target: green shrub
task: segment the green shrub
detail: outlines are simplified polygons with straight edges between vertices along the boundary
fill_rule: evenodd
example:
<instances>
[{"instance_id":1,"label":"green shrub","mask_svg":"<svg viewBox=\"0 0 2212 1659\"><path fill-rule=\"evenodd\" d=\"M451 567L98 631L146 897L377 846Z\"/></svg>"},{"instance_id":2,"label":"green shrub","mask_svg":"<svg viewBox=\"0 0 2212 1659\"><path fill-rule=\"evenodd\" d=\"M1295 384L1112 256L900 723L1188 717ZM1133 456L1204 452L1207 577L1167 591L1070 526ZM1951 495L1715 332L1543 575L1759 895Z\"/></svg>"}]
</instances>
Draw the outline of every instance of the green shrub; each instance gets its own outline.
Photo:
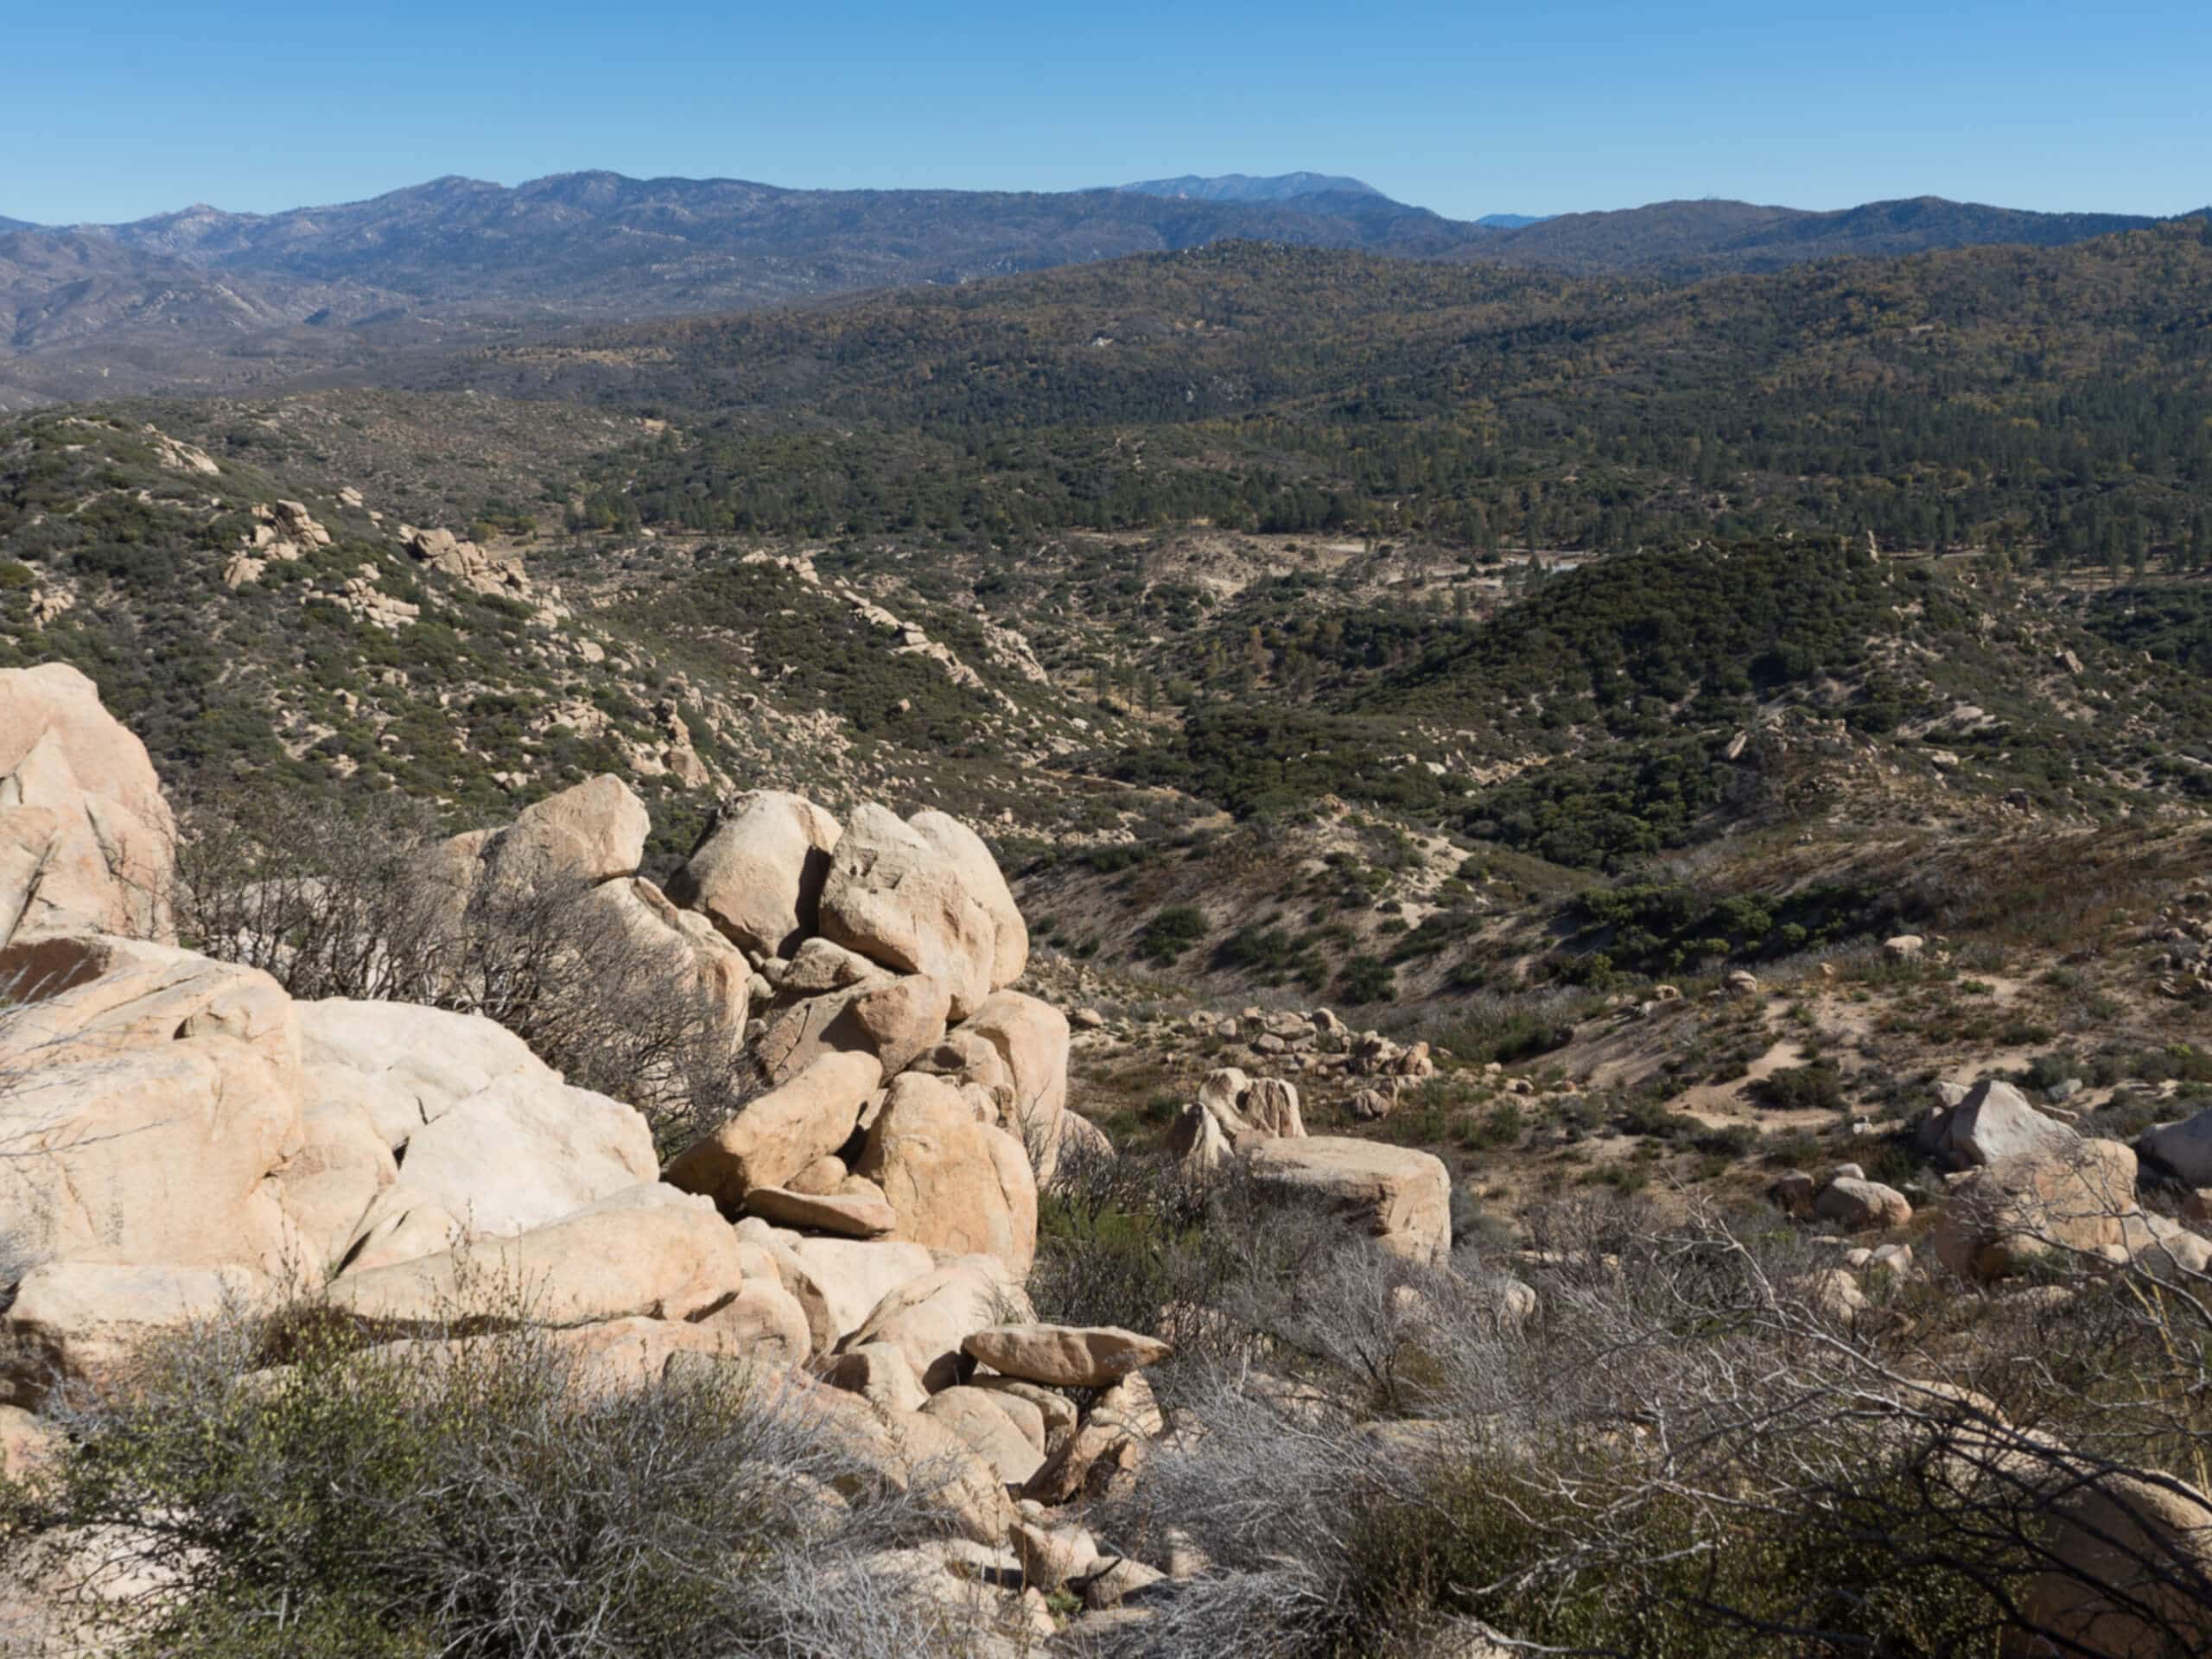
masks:
<instances>
[{"instance_id":1,"label":"green shrub","mask_svg":"<svg viewBox=\"0 0 2212 1659\"><path fill-rule=\"evenodd\" d=\"M1345 963L1338 977L1338 985L1347 1001L1356 1006L1393 1000L1395 995L1395 972L1388 963L1372 957L1363 955L1351 957Z\"/></svg>"},{"instance_id":2,"label":"green shrub","mask_svg":"<svg viewBox=\"0 0 2212 1659\"><path fill-rule=\"evenodd\" d=\"M1136 937L1133 948L1136 957L1155 966L1165 967L1173 964L1185 952L1205 938L1209 927L1204 913L1194 906L1185 905L1167 907L1154 914Z\"/></svg>"},{"instance_id":3,"label":"green shrub","mask_svg":"<svg viewBox=\"0 0 2212 1659\"><path fill-rule=\"evenodd\" d=\"M1751 1091L1761 1104L1777 1109L1796 1110L1816 1109L1841 1110L1846 1103L1840 1077L1833 1065L1819 1063L1779 1069L1754 1084Z\"/></svg>"},{"instance_id":4,"label":"green shrub","mask_svg":"<svg viewBox=\"0 0 2212 1659\"><path fill-rule=\"evenodd\" d=\"M71 1442L62 1458L0 1497L0 1556L41 1535L111 1525L143 1539L149 1567L173 1575L181 1593L154 1605L133 1652L265 1659L466 1656L472 1659L683 1659L777 1652L849 1658L892 1651L866 1629L869 1554L913 1527L913 1510L890 1495L825 1509L817 1494L832 1484L860 1495L872 1487L831 1431L804 1418L741 1362L715 1362L628 1391L609 1389L543 1332L364 1348L362 1331L325 1315L267 1320L228 1315L143 1354L129 1388L63 1412ZM828 1573L855 1573L849 1606L806 1610Z\"/></svg>"}]
</instances>

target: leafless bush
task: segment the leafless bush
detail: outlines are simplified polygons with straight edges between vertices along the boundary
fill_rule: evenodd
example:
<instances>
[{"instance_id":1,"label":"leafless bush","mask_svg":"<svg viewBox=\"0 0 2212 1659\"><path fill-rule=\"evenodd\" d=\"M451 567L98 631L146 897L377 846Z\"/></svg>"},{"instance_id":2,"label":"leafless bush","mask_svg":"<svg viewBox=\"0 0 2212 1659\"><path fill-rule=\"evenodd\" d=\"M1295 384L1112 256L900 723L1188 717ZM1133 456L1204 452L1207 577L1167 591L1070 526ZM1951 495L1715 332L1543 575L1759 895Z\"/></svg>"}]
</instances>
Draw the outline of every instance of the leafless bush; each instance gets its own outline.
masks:
<instances>
[{"instance_id":1,"label":"leafless bush","mask_svg":"<svg viewBox=\"0 0 2212 1659\"><path fill-rule=\"evenodd\" d=\"M449 849L420 806L399 802L325 811L220 804L188 812L179 849L177 913L181 936L212 954L266 970L296 997L406 1001L486 1016L512 1030L574 1084L625 1098L647 1114L664 1141L679 1145L721 1118L759 1084L737 1060L737 1039L676 935L652 936L614 895L587 880Z\"/></svg>"},{"instance_id":2,"label":"leafless bush","mask_svg":"<svg viewBox=\"0 0 2212 1659\"><path fill-rule=\"evenodd\" d=\"M1295 1300L1310 1268L1326 1260L1344 1237L1342 1224L1313 1205L1293 1203L1260 1185L1236 1166L1219 1176L1192 1179L1170 1160L1125 1154L1113 1160L1078 1155L1065 1160L1040 1203L1040 1247L1028 1289L1039 1317L1079 1324L1111 1324L1170 1338L1177 1359L1152 1375L1163 1394L1173 1396L1187 1371L1245 1366L1269 1323Z\"/></svg>"},{"instance_id":3,"label":"leafless bush","mask_svg":"<svg viewBox=\"0 0 2212 1659\"><path fill-rule=\"evenodd\" d=\"M269 972L297 997L433 1001L447 982L457 944L455 921L468 896L454 875L437 869L438 825L421 804L398 798L375 804L321 810L249 798L194 807L181 817L175 909L180 935L206 952Z\"/></svg>"},{"instance_id":4,"label":"leafless bush","mask_svg":"<svg viewBox=\"0 0 2212 1659\"><path fill-rule=\"evenodd\" d=\"M1871 1327L1805 1292L1813 1258L1801 1245L1706 1212L1675 1220L1635 1205L1586 1203L1532 1218L1542 1253L1527 1269L1541 1304L1524 1330L1497 1319L1495 1299L1416 1281L1403 1267L1351 1248L1301 1280L1292 1318L1274 1322L1269 1361L1324 1385L1292 1390L1242 1368L1184 1378L1179 1428L1100 1523L1151 1543L1174 1527L1214 1562L1212 1570L1116 1652L1207 1652L1263 1659L1376 1651L1443 1625L1495 1631L1510 1649L1692 1659L1992 1654L2032 1636L2041 1654L2170 1659L2204 1651L2212 1626L2202 1470L2212 1422L2202 1286L2106 1262L2067 1300L2031 1293L2014 1313L1951 1287L1951 1315Z\"/></svg>"},{"instance_id":5,"label":"leafless bush","mask_svg":"<svg viewBox=\"0 0 2212 1659\"><path fill-rule=\"evenodd\" d=\"M454 1655L499 1659L701 1658L890 1659L928 1605L917 1599L911 1548L928 1534L926 1516L910 1497L881 1488L797 1398L738 1363L707 1366L627 1390L609 1389L543 1331L359 1350L355 1332L332 1321L226 1314L149 1352L130 1389L73 1400L61 1412L70 1448L58 1464L0 1500L0 1554L53 1538L111 1540L155 1593L86 1613L138 1634L143 1651L229 1656Z\"/></svg>"}]
</instances>

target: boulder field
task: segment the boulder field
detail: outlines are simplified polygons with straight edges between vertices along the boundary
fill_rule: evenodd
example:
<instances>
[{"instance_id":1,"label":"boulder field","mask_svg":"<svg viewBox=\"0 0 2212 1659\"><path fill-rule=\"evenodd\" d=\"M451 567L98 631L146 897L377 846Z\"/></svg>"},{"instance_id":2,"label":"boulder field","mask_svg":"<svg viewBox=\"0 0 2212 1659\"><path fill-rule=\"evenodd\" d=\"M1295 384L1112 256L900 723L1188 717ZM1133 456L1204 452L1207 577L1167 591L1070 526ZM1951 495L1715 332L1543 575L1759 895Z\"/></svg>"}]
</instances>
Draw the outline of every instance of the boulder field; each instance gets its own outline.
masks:
<instances>
[{"instance_id":1,"label":"boulder field","mask_svg":"<svg viewBox=\"0 0 2212 1659\"><path fill-rule=\"evenodd\" d=\"M142 744L101 709L89 680L63 666L0 672L0 1413L22 1428L60 1388L111 1383L145 1339L207 1315L307 1298L346 1313L380 1342L446 1341L474 1315L524 1319L553 1333L607 1387L647 1381L671 1366L734 1361L766 1368L880 1452L887 1474L947 1458L967 1472L944 1486L955 1529L999 1548L1010 1544L1017 1493L1051 1502L1119 1478L1160 1425L1140 1371L1170 1349L1141 1334L1038 1324L1023 1290L1037 1246L1039 1193L1071 1145L1099 1157L1112 1148L1069 1107L1069 1020L1016 986L1029 955L1024 919L983 841L949 815L859 806L844 821L798 796L760 791L729 803L665 891L643 875L645 808L620 779L604 775L528 806L508 825L454 837L426 855L457 918L484 882L557 883L602 913L608 939L662 957L762 1084L736 1110L663 1160L648 1120L626 1102L569 1084L512 1033L479 1014L397 1002L294 999L271 975L178 945L167 905L175 828ZM1402 1148L1306 1138L1291 1084L1234 1077L1217 1086L1222 1114L1261 1179L1318 1195L1393 1249L1432 1262L1448 1248L1447 1184L1438 1160ZM1059 1389L1100 1391L1084 1413Z\"/></svg>"}]
</instances>

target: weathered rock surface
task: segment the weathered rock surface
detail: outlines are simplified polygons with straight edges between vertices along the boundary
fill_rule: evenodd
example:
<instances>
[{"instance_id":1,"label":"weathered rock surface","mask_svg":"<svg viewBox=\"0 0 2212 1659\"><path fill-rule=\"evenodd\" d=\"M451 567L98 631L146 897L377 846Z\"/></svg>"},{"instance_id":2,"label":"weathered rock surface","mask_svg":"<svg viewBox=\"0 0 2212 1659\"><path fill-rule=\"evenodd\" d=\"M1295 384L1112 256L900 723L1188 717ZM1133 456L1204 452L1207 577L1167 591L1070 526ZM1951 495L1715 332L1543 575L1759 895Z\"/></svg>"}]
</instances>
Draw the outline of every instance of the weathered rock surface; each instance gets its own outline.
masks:
<instances>
[{"instance_id":1,"label":"weathered rock surface","mask_svg":"<svg viewBox=\"0 0 2212 1659\"><path fill-rule=\"evenodd\" d=\"M267 976L157 944L113 939L49 939L0 950L0 978L13 971L35 976L54 992L17 1010L0 1039L0 1069L17 1074L0 1104L0 1135L14 1154L0 1168L10 1232L37 1259L213 1268L228 1264L272 1273L301 1253L274 1177L303 1147L298 1030L287 998Z\"/></svg>"},{"instance_id":2,"label":"weathered rock surface","mask_svg":"<svg viewBox=\"0 0 2212 1659\"><path fill-rule=\"evenodd\" d=\"M880 1342L898 1349L926 1388L935 1390L962 1382L973 1367L962 1345L975 1332L1028 1312L1027 1299L1002 1262L993 1255L959 1257L903 1285L887 1295L842 1345L848 1351Z\"/></svg>"},{"instance_id":3,"label":"weathered rock surface","mask_svg":"<svg viewBox=\"0 0 2212 1659\"><path fill-rule=\"evenodd\" d=\"M988 997L960 1027L960 1035L982 1039L1000 1058L1012 1096L1000 1114L997 1123L1031 1149L1039 1180L1049 1180L1057 1162L1067 1107L1071 1031L1065 1014L1039 998L1002 989Z\"/></svg>"},{"instance_id":4,"label":"weathered rock surface","mask_svg":"<svg viewBox=\"0 0 2212 1659\"><path fill-rule=\"evenodd\" d=\"M105 1385L122 1377L139 1346L194 1319L211 1318L229 1307L250 1308L267 1285L260 1276L237 1267L164 1267L67 1261L35 1266L22 1280L7 1315L8 1345L0 1351L0 1403L35 1408L56 1384Z\"/></svg>"},{"instance_id":5,"label":"weathered rock surface","mask_svg":"<svg viewBox=\"0 0 2212 1659\"><path fill-rule=\"evenodd\" d=\"M2029 1153L2057 1153L2071 1147L2081 1139L2072 1129L2037 1113L2016 1088L1998 1079L1986 1079L1974 1086L1955 1107L1932 1110L1918 1134L1923 1149L1948 1159L1956 1169L1972 1168Z\"/></svg>"},{"instance_id":6,"label":"weathered rock surface","mask_svg":"<svg viewBox=\"0 0 2212 1659\"><path fill-rule=\"evenodd\" d=\"M828 811L798 796L775 791L757 791L738 797L693 852L670 894L678 903L703 912L726 938L747 950L788 957L804 938L819 931L821 894L842 828Z\"/></svg>"},{"instance_id":7,"label":"weathered rock surface","mask_svg":"<svg viewBox=\"0 0 2212 1659\"><path fill-rule=\"evenodd\" d=\"M955 1253L987 1253L1000 1258L1016 1279L1026 1277L1035 1254L1038 1208L1036 1180L1025 1149L1006 1131L978 1122L966 1099L943 1079L911 1072L894 1079L882 1110L870 1129L857 1172L878 1185L898 1219L896 1236Z\"/></svg>"},{"instance_id":8,"label":"weathered rock surface","mask_svg":"<svg viewBox=\"0 0 2212 1659\"><path fill-rule=\"evenodd\" d=\"M166 938L175 824L143 743L103 709L94 683L73 666L50 662L33 668L0 670L0 945L19 933L104 931L140 938Z\"/></svg>"},{"instance_id":9,"label":"weathered rock surface","mask_svg":"<svg viewBox=\"0 0 2212 1659\"><path fill-rule=\"evenodd\" d=\"M1263 1185L1325 1204L1394 1253L1425 1265L1440 1265L1448 1258L1450 1245L1450 1174L1441 1160L1431 1154L1382 1143L1337 1137L1261 1140L1243 1154L1253 1176Z\"/></svg>"},{"instance_id":10,"label":"weathered rock surface","mask_svg":"<svg viewBox=\"0 0 2212 1659\"><path fill-rule=\"evenodd\" d=\"M779 1083L810 1068L824 1055L857 1052L876 1058L886 1077L895 1074L944 1037L950 1000L943 983L925 975L867 980L843 990L807 998L772 1013L754 1047L770 1077Z\"/></svg>"},{"instance_id":11,"label":"weathered rock surface","mask_svg":"<svg viewBox=\"0 0 2212 1659\"><path fill-rule=\"evenodd\" d=\"M353 1243L366 1239L391 1217L427 1205L441 1209L474 1236L510 1236L549 1223L656 1176L658 1166L650 1128L637 1109L608 1097L556 1083L511 1074L455 1103L409 1135L396 1178L360 1219Z\"/></svg>"},{"instance_id":12,"label":"weathered rock surface","mask_svg":"<svg viewBox=\"0 0 2212 1659\"><path fill-rule=\"evenodd\" d=\"M881 1078L881 1065L872 1054L850 1052L825 1054L786 1082L749 1102L714 1132L678 1155L666 1168L664 1178L672 1185L710 1197L731 1217L741 1212L747 1195L755 1187L782 1187L814 1161L836 1152L854 1134L863 1105Z\"/></svg>"},{"instance_id":13,"label":"weathered rock surface","mask_svg":"<svg viewBox=\"0 0 2212 1659\"><path fill-rule=\"evenodd\" d=\"M779 1187L753 1188L747 1192L744 1202L747 1211L775 1224L865 1239L876 1238L891 1233L897 1225L897 1217L880 1191L859 1178L851 1178L861 1190L823 1194L810 1194Z\"/></svg>"},{"instance_id":14,"label":"weathered rock surface","mask_svg":"<svg viewBox=\"0 0 2212 1659\"><path fill-rule=\"evenodd\" d=\"M888 1238L860 1239L818 1236L798 1238L787 1245L792 1258L816 1286L831 1318L833 1343L860 1329L887 1297L935 1270L937 1256L925 1246Z\"/></svg>"},{"instance_id":15,"label":"weathered rock surface","mask_svg":"<svg viewBox=\"0 0 2212 1659\"><path fill-rule=\"evenodd\" d=\"M2212 1651L2212 1606L2193 1587L2212 1579L2212 1503L2183 1482L2162 1483L2101 1472L2071 1486L2056 1497L2050 1566L2036 1576L2025 1600L2030 1623L2070 1645L2066 1650L2110 1659L2162 1659L2171 1653Z\"/></svg>"},{"instance_id":16,"label":"weathered rock surface","mask_svg":"<svg viewBox=\"0 0 2212 1659\"><path fill-rule=\"evenodd\" d=\"M1815 1215L1852 1231L1893 1229L1909 1224L1913 1215L1911 1205L1903 1194L1886 1185L1844 1176L1830 1183L1816 1198L1812 1209Z\"/></svg>"},{"instance_id":17,"label":"weathered rock surface","mask_svg":"<svg viewBox=\"0 0 2212 1659\"><path fill-rule=\"evenodd\" d=\"M1041 1449L1020 1430L998 1395L957 1385L933 1395L921 1408L923 1413L950 1427L990 1469L993 1475L1002 1485L1024 1484L1045 1461Z\"/></svg>"},{"instance_id":18,"label":"weathered rock surface","mask_svg":"<svg viewBox=\"0 0 2212 1659\"><path fill-rule=\"evenodd\" d=\"M744 1278L734 1236L710 1205L664 1188L649 1185L513 1237L481 1239L465 1248L366 1272L351 1272L333 1281L327 1293L331 1304L370 1320L402 1325L436 1324L467 1315L502 1315L552 1326L571 1326L640 1316L682 1321L706 1313L736 1293Z\"/></svg>"},{"instance_id":19,"label":"weathered rock surface","mask_svg":"<svg viewBox=\"0 0 2212 1659\"><path fill-rule=\"evenodd\" d=\"M2174 1173L2184 1185L2193 1188L2212 1186L2212 1109L2207 1109L2179 1122L2155 1128L2143 1136L2140 1149Z\"/></svg>"},{"instance_id":20,"label":"weathered rock surface","mask_svg":"<svg viewBox=\"0 0 2212 1659\"><path fill-rule=\"evenodd\" d=\"M1038 1324L998 1325L969 1336L963 1345L966 1353L1004 1376L1057 1387L1096 1389L1108 1387L1144 1366L1157 1363L1173 1352L1168 1344L1117 1326L1079 1327Z\"/></svg>"},{"instance_id":21,"label":"weathered rock surface","mask_svg":"<svg viewBox=\"0 0 2212 1659\"><path fill-rule=\"evenodd\" d=\"M2126 1218L2139 1212L2135 1192L2137 1161L2131 1149L2116 1142L2089 1139L2061 1152L2024 1152L1985 1166L1951 1189L1941 1207L1933 1240L1937 1256L1952 1271L1973 1279L1995 1280L2018 1274L2044 1257L2119 1259L2126 1254Z\"/></svg>"},{"instance_id":22,"label":"weathered rock surface","mask_svg":"<svg viewBox=\"0 0 2212 1659\"><path fill-rule=\"evenodd\" d=\"M318 1080L327 1068L349 1076L314 1084L320 1093L339 1087L359 1089L387 1146L400 1148L416 1131L503 1078L557 1084L559 1076L531 1053L525 1042L494 1022L479 1016L401 1003L334 999L296 1004L303 1060Z\"/></svg>"},{"instance_id":23,"label":"weathered rock surface","mask_svg":"<svg viewBox=\"0 0 2212 1659\"><path fill-rule=\"evenodd\" d=\"M871 804L855 810L836 845L820 900L823 936L902 973L927 975L947 988L952 1020L965 1020L994 989L1011 982L1027 962L1027 936L1003 879L978 837L943 814L922 813L910 823Z\"/></svg>"}]
</instances>

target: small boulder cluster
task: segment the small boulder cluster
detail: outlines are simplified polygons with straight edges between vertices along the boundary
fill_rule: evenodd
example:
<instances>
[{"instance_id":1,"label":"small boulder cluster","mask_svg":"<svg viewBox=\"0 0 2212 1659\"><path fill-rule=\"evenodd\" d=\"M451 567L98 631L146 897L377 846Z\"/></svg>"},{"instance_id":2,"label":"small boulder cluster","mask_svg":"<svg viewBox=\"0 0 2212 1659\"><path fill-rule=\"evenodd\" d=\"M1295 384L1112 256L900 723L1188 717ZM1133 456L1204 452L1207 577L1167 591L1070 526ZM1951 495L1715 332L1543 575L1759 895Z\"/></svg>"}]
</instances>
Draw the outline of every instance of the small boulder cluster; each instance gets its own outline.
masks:
<instances>
[{"instance_id":1,"label":"small boulder cluster","mask_svg":"<svg viewBox=\"0 0 2212 1659\"><path fill-rule=\"evenodd\" d=\"M1233 1016L1202 1011L1189 1015L1190 1027L1196 1033L1243 1042L1256 1061L1318 1078L1339 1077L1357 1083L1350 1103L1354 1116L1366 1121L1380 1120L1394 1109L1403 1089L1435 1075L1435 1062L1426 1042L1402 1045L1375 1030L1355 1031L1330 1009L1269 1012L1253 1006Z\"/></svg>"},{"instance_id":2,"label":"small boulder cluster","mask_svg":"<svg viewBox=\"0 0 2212 1659\"><path fill-rule=\"evenodd\" d=\"M2017 1088L1999 1079L1985 1079L1969 1089L1939 1084L1939 1102L1916 1131L1920 1147L1952 1168L1932 1240L1939 1260L1961 1277L1987 1282L2013 1278L2050 1259L2136 1266L2159 1276L2202 1273L2212 1262L2212 1244L2173 1218L2146 1211L2139 1201L2138 1151L2120 1142L2083 1135L2072 1126L2039 1112ZM2212 1140L2212 1112L2146 1137L2146 1146L2179 1148L2195 1136Z\"/></svg>"},{"instance_id":3,"label":"small boulder cluster","mask_svg":"<svg viewBox=\"0 0 2212 1659\"><path fill-rule=\"evenodd\" d=\"M2212 999L2212 877L2198 876L2192 878L2170 904L2162 906L2147 934L2155 949L2151 961L2158 992L2176 1000Z\"/></svg>"}]
</instances>

